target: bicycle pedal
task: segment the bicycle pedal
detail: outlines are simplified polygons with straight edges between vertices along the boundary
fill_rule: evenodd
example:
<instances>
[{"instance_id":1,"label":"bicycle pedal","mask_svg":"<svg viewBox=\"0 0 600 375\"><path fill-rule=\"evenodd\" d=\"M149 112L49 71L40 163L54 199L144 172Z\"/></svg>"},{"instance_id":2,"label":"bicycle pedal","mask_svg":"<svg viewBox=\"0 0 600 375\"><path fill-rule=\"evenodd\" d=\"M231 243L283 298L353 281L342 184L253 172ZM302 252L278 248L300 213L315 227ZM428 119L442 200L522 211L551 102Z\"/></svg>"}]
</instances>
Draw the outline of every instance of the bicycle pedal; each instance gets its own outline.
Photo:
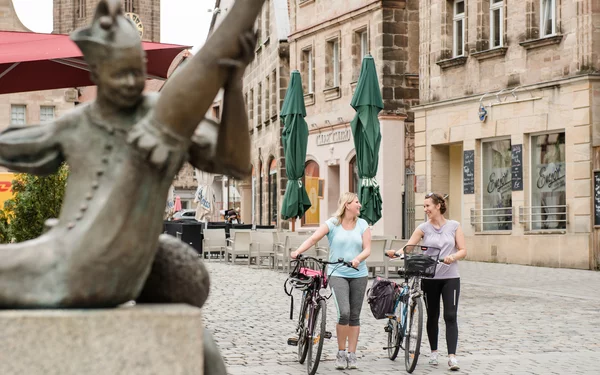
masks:
<instances>
[{"instance_id":1,"label":"bicycle pedal","mask_svg":"<svg viewBox=\"0 0 600 375\"><path fill-rule=\"evenodd\" d=\"M324 338L329 339L333 338L332 337L332 333L327 331L326 330L324 337Z\"/></svg>"},{"instance_id":2,"label":"bicycle pedal","mask_svg":"<svg viewBox=\"0 0 600 375\"><path fill-rule=\"evenodd\" d=\"M288 345L293 346L298 346L298 341L300 340L296 337L292 337L294 338L288 338L287 343Z\"/></svg>"}]
</instances>

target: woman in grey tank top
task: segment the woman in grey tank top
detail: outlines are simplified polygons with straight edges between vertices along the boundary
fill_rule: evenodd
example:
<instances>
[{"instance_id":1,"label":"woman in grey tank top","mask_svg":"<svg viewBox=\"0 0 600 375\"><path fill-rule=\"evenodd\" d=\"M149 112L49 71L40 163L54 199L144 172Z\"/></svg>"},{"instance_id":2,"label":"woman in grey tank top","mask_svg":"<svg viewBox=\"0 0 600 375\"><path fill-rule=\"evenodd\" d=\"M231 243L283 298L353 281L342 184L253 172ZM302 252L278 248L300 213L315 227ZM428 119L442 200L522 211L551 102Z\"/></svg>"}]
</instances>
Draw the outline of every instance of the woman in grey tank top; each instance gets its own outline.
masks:
<instances>
[{"instance_id":1,"label":"woman in grey tank top","mask_svg":"<svg viewBox=\"0 0 600 375\"><path fill-rule=\"evenodd\" d=\"M464 234L460 225L457 221L446 219L443 215L446 210L445 200L441 195L434 193L428 193L424 201L424 211L429 219L417 227L408 242L409 246L420 243L425 246L440 248L440 259L444 259L444 263L437 266L435 277L431 279L422 279L422 288L425 298L427 313L427 332L432 353L429 361L431 365L438 365L438 324L440 312L440 297L444 305L444 319L446 327L446 339L449 357L448 362L449 368L455 371L459 369L456 353L458 335L457 316L458 303L460 292L460 279L457 261L465 258L467 254L465 246ZM390 250L388 254L395 257L395 250Z\"/></svg>"}]
</instances>

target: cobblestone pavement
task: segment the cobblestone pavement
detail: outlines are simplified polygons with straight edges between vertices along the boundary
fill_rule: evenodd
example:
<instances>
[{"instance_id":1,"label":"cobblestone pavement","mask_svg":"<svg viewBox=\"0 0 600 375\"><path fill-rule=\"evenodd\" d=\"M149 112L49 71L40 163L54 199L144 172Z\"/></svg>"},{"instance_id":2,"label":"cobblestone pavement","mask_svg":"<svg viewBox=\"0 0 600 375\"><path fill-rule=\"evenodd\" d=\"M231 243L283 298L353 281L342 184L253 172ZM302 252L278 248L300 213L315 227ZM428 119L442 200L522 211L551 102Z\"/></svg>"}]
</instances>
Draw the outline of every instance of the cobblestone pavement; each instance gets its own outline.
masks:
<instances>
[{"instance_id":1,"label":"cobblestone pavement","mask_svg":"<svg viewBox=\"0 0 600 375\"><path fill-rule=\"evenodd\" d=\"M462 374L600 374L600 272L469 262L463 261L461 265L461 292L459 308L459 342L458 353ZM286 274L255 266L222 264L214 261L207 264L211 274L211 293L204 309L206 327L211 330L224 357L231 375L252 375L256 374L289 375L306 374L306 367L296 361L296 347L286 346L287 338L294 335L294 322L289 320L290 299L284 294L283 287ZM328 304L327 327L334 335L331 340L326 340L318 374L354 374L365 373L382 375L405 373L402 353L395 362L389 361L383 348L386 344L386 335L383 330L384 322L373 319L366 301L363 307L361 333L357 352L360 369L339 371L333 365L337 348L335 334L335 308L333 302ZM434 367L427 365L429 351L428 342L424 331L422 354L414 374L449 374L445 361L444 323L442 318L440 325L440 366ZM295 298L297 308L299 299Z\"/></svg>"}]
</instances>

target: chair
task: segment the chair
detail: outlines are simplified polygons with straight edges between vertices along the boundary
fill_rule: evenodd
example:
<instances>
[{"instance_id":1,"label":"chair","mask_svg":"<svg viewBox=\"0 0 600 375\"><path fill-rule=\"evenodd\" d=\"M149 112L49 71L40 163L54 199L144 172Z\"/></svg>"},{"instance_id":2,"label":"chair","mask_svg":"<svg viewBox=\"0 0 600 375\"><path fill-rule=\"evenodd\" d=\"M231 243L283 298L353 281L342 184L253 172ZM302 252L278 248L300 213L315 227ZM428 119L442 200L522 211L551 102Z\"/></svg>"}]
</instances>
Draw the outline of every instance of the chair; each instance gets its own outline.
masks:
<instances>
[{"instance_id":1,"label":"chair","mask_svg":"<svg viewBox=\"0 0 600 375\"><path fill-rule=\"evenodd\" d=\"M236 260L239 257L245 257L249 258L250 246L250 232L242 231L237 231L235 236L235 240L228 239L228 245L223 248L225 255L224 259L228 262L231 255L231 261L234 265Z\"/></svg>"},{"instance_id":2,"label":"chair","mask_svg":"<svg viewBox=\"0 0 600 375\"><path fill-rule=\"evenodd\" d=\"M286 233L282 245L281 243L274 245L275 249L275 265L279 270L279 264L281 261L283 272L290 268L290 253L299 247L310 235L306 234L292 234Z\"/></svg>"},{"instance_id":3,"label":"chair","mask_svg":"<svg viewBox=\"0 0 600 375\"><path fill-rule=\"evenodd\" d=\"M243 232L251 232L251 229L237 229L231 228L230 230L230 234L229 238L234 241L235 241L235 237L236 233Z\"/></svg>"},{"instance_id":4,"label":"chair","mask_svg":"<svg viewBox=\"0 0 600 375\"><path fill-rule=\"evenodd\" d=\"M251 242L249 251L248 264L250 265L252 257L255 259L255 263L259 268L261 264L261 259L265 257L269 259L269 265L272 269L274 266L274 252L273 248L274 242L274 232L270 231L264 231L258 230L250 233Z\"/></svg>"},{"instance_id":5,"label":"chair","mask_svg":"<svg viewBox=\"0 0 600 375\"><path fill-rule=\"evenodd\" d=\"M223 252L223 248L227 245L226 241L225 232L225 228L219 228L217 229L204 229L203 232L202 249L203 253L203 257L210 259L213 253L217 253L219 257L222 257Z\"/></svg>"},{"instance_id":6,"label":"chair","mask_svg":"<svg viewBox=\"0 0 600 375\"><path fill-rule=\"evenodd\" d=\"M376 267L382 267L384 271L384 277L388 279L388 259L384 253L386 249L387 241L386 239L371 239L371 253L367 261L367 267L373 270L373 277L377 276L376 275Z\"/></svg>"}]
</instances>

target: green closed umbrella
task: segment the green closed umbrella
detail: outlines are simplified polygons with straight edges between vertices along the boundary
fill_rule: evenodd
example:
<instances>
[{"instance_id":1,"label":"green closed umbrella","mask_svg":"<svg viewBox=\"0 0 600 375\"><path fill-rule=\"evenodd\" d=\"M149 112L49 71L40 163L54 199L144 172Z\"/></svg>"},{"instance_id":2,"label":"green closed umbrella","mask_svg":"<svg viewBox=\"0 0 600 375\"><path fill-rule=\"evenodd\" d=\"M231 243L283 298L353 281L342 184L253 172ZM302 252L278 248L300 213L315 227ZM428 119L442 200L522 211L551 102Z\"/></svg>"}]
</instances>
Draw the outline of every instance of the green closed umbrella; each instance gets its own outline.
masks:
<instances>
[{"instance_id":1,"label":"green closed umbrella","mask_svg":"<svg viewBox=\"0 0 600 375\"><path fill-rule=\"evenodd\" d=\"M302 217L307 210L312 206L302 182L306 157L308 138L308 127L304 118L306 113L300 73L296 70L291 73L290 83L287 90L280 117L284 123L284 127L282 135L282 139L284 151L286 174L288 179L282 205L281 215L283 219Z\"/></svg>"},{"instance_id":2,"label":"green closed umbrella","mask_svg":"<svg viewBox=\"0 0 600 375\"><path fill-rule=\"evenodd\" d=\"M360 216L372 225L381 218L382 202L379 186L375 178L377 172L379 152L381 142L380 123L377 115L383 108L383 103L374 61L371 55L367 55L363 59L359 79L350 105L356 110L356 114L351 123L351 128L353 133L360 184L359 191L359 199L362 205Z\"/></svg>"}]
</instances>

